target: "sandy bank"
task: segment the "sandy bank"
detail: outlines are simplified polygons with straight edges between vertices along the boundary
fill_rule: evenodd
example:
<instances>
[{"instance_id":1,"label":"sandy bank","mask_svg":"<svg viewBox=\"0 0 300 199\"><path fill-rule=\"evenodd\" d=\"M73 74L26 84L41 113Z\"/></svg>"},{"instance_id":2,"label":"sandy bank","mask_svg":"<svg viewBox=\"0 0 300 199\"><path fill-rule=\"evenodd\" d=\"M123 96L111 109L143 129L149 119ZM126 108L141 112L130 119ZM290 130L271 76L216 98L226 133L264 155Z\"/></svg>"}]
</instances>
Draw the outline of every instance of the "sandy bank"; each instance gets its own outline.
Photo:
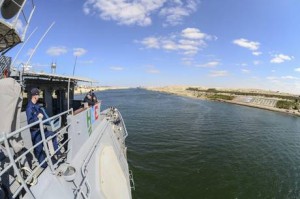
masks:
<instances>
[{"instance_id":1,"label":"sandy bank","mask_svg":"<svg viewBox=\"0 0 300 199\"><path fill-rule=\"evenodd\" d=\"M159 92L187 97L194 98L194 99L211 100L203 95L197 95L195 92L186 90L189 87L185 86L171 86L169 87L165 87L153 88L155 87L145 88L148 90ZM299 112L296 110L281 109L274 107L266 106L255 104L243 102L235 100L212 100L222 102L234 104L245 106L262 109L266 110L279 112L292 115L299 116L300 116L300 112ZM259 98L267 100L271 99L269 98L265 98L260 96ZM250 97L252 96L247 96Z\"/></svg>"}]
</instances>

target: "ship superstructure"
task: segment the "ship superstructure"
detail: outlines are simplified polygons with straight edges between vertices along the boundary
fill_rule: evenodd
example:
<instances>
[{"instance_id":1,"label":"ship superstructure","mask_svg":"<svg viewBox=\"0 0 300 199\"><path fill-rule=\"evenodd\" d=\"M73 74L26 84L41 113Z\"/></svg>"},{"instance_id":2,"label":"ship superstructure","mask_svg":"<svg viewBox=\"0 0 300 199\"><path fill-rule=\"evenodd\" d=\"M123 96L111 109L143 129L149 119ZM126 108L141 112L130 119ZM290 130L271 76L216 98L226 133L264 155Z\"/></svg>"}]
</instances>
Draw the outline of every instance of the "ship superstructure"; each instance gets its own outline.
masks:
<instances>
[{"instance_id":1,"label":"ship superstructure","mask_svg":"<svg viewBox=\"0 0 300 199\"><path fill-rule=\"evenodd\" d=\"M117 108L111 107L101 112L101 100L91 107L79 100L74 100L74 88L79 81L90 82L90 79L54 74L40 73L14 69L11 65L11 58L2 55L0 60L1 64L0 95L0 113L1 117L0 128L0 157L1 161L0 170L0 198L110 198L132 198L131 193L134 183L131 172L128 167L125 140L128 135L124 121L121 114ZM38 87L41 91L38 103L46 117L28 125L24 107L30 99L29 91L34 87ZM14 5L12 9L17 9L13 17L21 12L27 0L0 0L0 7ZM33 144L30 129L34 126L38 126L41 132L42 140L38 143ZM44 161L39 163L35 157L33 151L41 143L46 156ZM4 42L6 46L0 47L1 52L5 52L22 41L12 39ZM7 23L3 18L0 22L0 31L7 31ZM53 149L52 137L57 137L59 144L58 149ZM46 138L44 134L45 129L55 132L53 136ZM47 168L42 167L43 163L47 163ZM6 39L0 38L0 43ZM57 155L58 150L62 154ZM14 33L18 32L14 29Z\"/></svg>"}]
</instances>

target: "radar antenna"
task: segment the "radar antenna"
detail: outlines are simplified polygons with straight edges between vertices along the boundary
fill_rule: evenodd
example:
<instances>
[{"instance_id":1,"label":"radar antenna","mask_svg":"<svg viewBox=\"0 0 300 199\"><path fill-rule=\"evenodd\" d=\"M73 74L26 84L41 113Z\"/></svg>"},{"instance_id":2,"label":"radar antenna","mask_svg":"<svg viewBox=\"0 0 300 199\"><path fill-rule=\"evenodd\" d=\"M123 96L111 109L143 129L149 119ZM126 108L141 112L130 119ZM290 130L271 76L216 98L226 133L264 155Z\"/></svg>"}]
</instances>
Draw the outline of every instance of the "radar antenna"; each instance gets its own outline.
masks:
<instances>
[{"instance_id":1,"label":"radar antenna","mask_svg":"<svg viewBox=\"0 0 300 199\"><path fill-rule=\"evenodd\" d=\"M10 19L14 17L19 11L22 6L23 6L24 0L4 0L4 1L1 8L1 13L4 19Z\"/></svg>"},{"instance_id":2,"label":"radar antenna","mask_svg":"<svg viewBox=\"0 0 300 199\"><path fill-rule=\"evenodd\" d=\"M1 12L2 17L0 17L0 53L3 55L15 46L24 41L25 36L33 14L35 9L35 6L33 0L31 0L31 4L26 4L27 0L0 0L0 4ZM19 29L20 23L25 24L24 28ZM30 11L30 13L25 13L25 9ZM27 6L31 6L28 10Z\"/></svg>"}]
</instances>

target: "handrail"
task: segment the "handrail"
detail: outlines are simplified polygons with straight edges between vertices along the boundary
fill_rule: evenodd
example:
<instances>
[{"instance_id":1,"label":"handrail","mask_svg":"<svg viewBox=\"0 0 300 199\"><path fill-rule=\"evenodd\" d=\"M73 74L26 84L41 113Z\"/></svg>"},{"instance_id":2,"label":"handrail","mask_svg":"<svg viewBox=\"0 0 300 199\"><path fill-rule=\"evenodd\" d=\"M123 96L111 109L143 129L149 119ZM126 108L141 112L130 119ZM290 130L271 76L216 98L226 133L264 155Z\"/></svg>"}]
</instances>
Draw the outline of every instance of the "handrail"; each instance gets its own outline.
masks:
<instances>
[{"instance_id":1,"label":"handrail","mask_svg":"<svg viewBox=\"0 0 300 199\"><path fill-rule=\"evenodd\" d=\"M119 115L122 122L122 126L124 127L124 131L125 135L123 135L124 140L127 138L128 134L125 123L124 124L124 120L119 110L117 109L116 109Z\"/></svg>"},{"instance_id":2,"label":"handrail","mask_svg":"<svg viewBox=\"0 0 300 199\"><path fill-rule=\"evenodd\" d=\"M81 168L81 173L82 177L83 177L81 182L79 186L79 189L78 187L75 194L75 198L78 198L79 196L79 194L83 194L82 191L83 185L87 183L88 185L86 175L87 174L86 169L87 166L91 158L94 153L94 152L99 144L102 137L104 133L102 133L97 137L97 138L93 144L93 146L90 150L86 158L85 158ZM107 124L103 127L103 132L107 128L108 124ZM90 191L89 189L88 191Z\"/></svg>"},{"instance_id":3,"label":"handrail","mask_svg":"<svg viewBox=\"0 0 300 199\"><path fill-rule=\"evenodd\" d=\"M7 134L4 134L4 138L7 138L4 141L5 147L7 151L8 156L10 161L10 163L14 169L14 170L16 173L21 182L21 185L26 191L28 193L34 198L34 197L31 191L28 187L21 175L19 170L15 162L11 153L10 152L9 145L7 137Z\"/></svg>"},{"instance_id":4,"label":"handrail","mask_svg":"<svg viewBox=\"0 0 300 199\"><path fill-rule=\"evenodd\" d=\"M47 145L46 137L45 137L43 124L42 119L43 118L39 118L40 124L39 122L40 128L40 130L41 134L40 132L43 141L44 149L46 154L46 158L51 171L54 172L54 167L52 162L51 159L52 156L50 156L50 153L48 148Z\"/></svg>"},{"instance_id":5,"label":"handrail","mask_svg":"<svg viewBox=\"0 0 300 199\"><path fill-rule=\"evenodd\" d=\"M129 172L128 174L130 186L131 189L135 190L135 184L133 176L133 174L132 170L128 170ZM121 122L122 120L122 125L124 129L124 136L123 134L124 141L126 139L128 135L128 131L127 131L125 123L123 118L122 115L118 109L117 108L118 113L120 116ZM124 159L122 159L123 165L125 164L128 167L127 161L126 163L124 163Z\"/></svg>"},{"instance_id":6,"label":"handrail","mask_svg":"<svg viewBox=\"0 0 300 199\"><path fill-rule=\"evenodd\" d=\"M7 139L8 139L27 129L29 129L29 128L34 126L40 123L40 121L36 121L36 122L29 124L8 134ZM43 124L48 122L59 117L60 116L64 115L70 112L73 112L73 109L72 108L68 110L54 116L53 116L50 118L43 120L42 121ZM4 141L4 137L0 138L0 143Z\"/></svg>"},{"instance_id":7,"label":"handrail","mask_svg":"<svg viewBox=\"0 0 300 199\"><path fill-rule=\"evenodd\" d=\"M0 140L0 144L3 142L5 145L8 156L10 161L8 165L0 172L0 176L1 176L13 168L14 172L14 176L17 176L19 183L16 188L12 193L14 198L18 196L25 189L25 194L29 194L28 196L32 198L36 198L29 188L29 184L36 176L41 167L46 163L48 164L49 170L53 175L56 172L57 166L61 160L60 158L56 163L53 163L51 158L59 151L71 141L71 135L65 140L59 142L59 146L51 155L48 147L47 142L55 137L60 135L65 132L71 124L69 119L68 124L56 132L52 135L46 138L44 134L44 130L43 125L44 124L63 115L68 115L73 114L73 108L64 112L44 120L40 119L33 123L19 129L18 129L11 133L4 133ZM82 163L81 170L82 179L80 181L77 185L75 183L75 198L90 198L91 194L91 189L90 185L88 181L88 172L87 168L90 161L95 152L98 147L106 129L109 125L109 121L101 127L100 134L96 138L89 150L85 158ZM36 143L17 157L14 157L12 152L9 149L9 139L18 134L38 124L40 129L42 140ZM42 145L45 152L45 159L37 164L34 168L29 168L33 170L24 178L21 168L18 168L18 164L20 160L25 157L39 145ZM125 175L129 179L128 183L128 188L134 189L134 183L132 175L132 172L128 171L128 165L126 160L125 149L120 145L118 143L116 139L113 139L113 144L115 145L120 163ZM121 120L122 132L120 128L121 141L127 137L128 133L122 116L120 112L116 108L116 112ZM111 136L115 136L112 133ZM66 150L69 151L70 149Z\"/></svg>"},{"instance_id":8,"label":"handrail","mask_svg":"<svg viewBox=\"0 0 300 199\"><path fill-rule=\"evenodd\" d=\"M50 140L54 137L63 132L64 131L60 130L54 133L55 134L47 138L45 137L43 125L49 121L55 119L64 115L68 115L73 114L73 108L63 112L50 118L43 120L40 117L38 121L33 123L9 133L3 132L0 140L0 144L4 143L7 155L9 159L9 163L0 173L0 177L6 173L9 169L13 168L14 172L17 176L21 183L13 194L13 198L17 197L24 187L26 193L30 194L31 198L35 198L33 194L30 190L27 184L33 177L42 166L44 164L47 162L52 173L56 172L55 171L55 166L59 161L55 164L52 163L51 158L63 147L72 139L70 137L65 141L56 149L54 154L51 155L48 148L47 143ZM38 124L39 124L41 135L42 140L35 144L24 152L19 156L15 158L13 154L10 149L9 140L11 138L18 134L22 133L25 130L29 129ZM29 153L42 143L44 152L45 151L46 155L45 159L36 166L30 175L26 177L26 179L23 178L20 171L22 169L17 167L17 163ZM70 123L66 125L66 126L70 126ZM64 129L65 127L61 128Z\"/></svg>"},{"instance_id":9,"label":"handrail","mask_svg":"<svg viewBox=\"0 0 300 199\"><path fill-rule=\"evenodd\" d=\"M126 174L127 176L129 189L130 188L134 190L135 190L135 185L133 177L133 172L130 170L129 169L128 164L126 158L125 152L121 147L121 146L117 141L116 139L112 139L114 145L118 151L118 158L121 164L121 167L125 175ZM128 135L128 134L124 120L119 110L115 108L114 110L117 111L119 118L122 122L121 124L123 127L123 132L124 130L123 136L123 140L124 142ZM114 136L112 133L111 136Z\"/></svg>"}]
</instances>

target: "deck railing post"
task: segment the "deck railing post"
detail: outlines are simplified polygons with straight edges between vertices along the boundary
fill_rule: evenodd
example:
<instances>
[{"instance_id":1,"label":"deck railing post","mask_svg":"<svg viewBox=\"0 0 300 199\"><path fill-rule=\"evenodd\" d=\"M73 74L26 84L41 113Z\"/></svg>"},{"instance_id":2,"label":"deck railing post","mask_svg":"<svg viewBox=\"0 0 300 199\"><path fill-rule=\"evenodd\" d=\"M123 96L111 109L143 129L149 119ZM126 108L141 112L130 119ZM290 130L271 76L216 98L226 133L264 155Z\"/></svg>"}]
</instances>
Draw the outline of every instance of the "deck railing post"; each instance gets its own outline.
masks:
<instances>
[{"instance_id":1,"label":"deck railing post","mask_svg":"<svg viewBox=\"0 0 300 199\"><path fill-rule=\"evenodd\" d=\"M44 130L44 126L42 120L42 118L39 118L39 122L41 135L43 142L44 149L46 154L47 162L50 167L52 173L54 173L54 168L51 158L47 144L47 141L45 137Z\"/></svg>"},{"instance_id":2,"label":"deck railing post","mask_svg":"<svg viewBox=\"0 0 300 199\"><path fill-rule=\"evenodd\" d=\"M17 166L14 159L13 154L11 154L11 151L9 147L9 141L8 143L7 133L4 133L4 142L8 157L9 157L10 163L13 167L14 171L19 179L20 179L21 183L21 185L29 195L31 198L35 198L33 194L29 188L28 187L20 172L20 171Z\"/></svg>"}]
</instances>

